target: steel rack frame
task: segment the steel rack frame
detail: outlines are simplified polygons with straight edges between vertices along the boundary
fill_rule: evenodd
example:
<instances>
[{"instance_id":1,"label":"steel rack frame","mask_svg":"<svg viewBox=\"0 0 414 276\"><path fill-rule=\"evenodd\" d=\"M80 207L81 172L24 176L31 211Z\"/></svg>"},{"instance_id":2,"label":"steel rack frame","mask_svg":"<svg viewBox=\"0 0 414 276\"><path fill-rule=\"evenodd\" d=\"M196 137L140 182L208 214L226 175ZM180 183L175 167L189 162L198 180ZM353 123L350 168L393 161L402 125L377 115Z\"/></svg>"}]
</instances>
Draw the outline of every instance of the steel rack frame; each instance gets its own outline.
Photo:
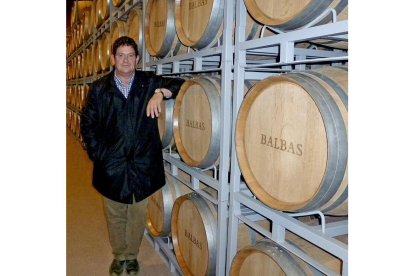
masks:
<instances>
[{"instance_id":1,"label":"steel rack frame","mask_svg":"<svg viewBox=\"0 0 414 276\"><path fill-rule=\"evenodd\" d=\"M306 64L344 61L348 60L347 53L340 51L319 51L295 48L294 43L322 37L330 36L342 39L347 39L348 31L348 21L336 22L324 25L302 29L254 40L245 41L244 36L246 17L246 6L242 0L236 0L236 33L234 71L233 116L232 137L235 137L236 120L243 98L243 81L249 77L260 80L273 74L295 70L304 70ZM269 208L254 197L245 184L240 179L241 173L237 158L234 138L231 149L230 207L229 216L228 243L226 275L229 275L230 267L237 250L237 242L238 224L242 222L280 245L326 275L339 275L313 259L285 241L285 231L289 230L342 260L342 275L348 275L348 246L331 237L348 233L348 220L321 226L311 227L295 219L289 214ZM273 52L279 58L278 62L255 64L249 64L246 60L246 53L253 53L258 51L269 53ZM245 207L272 221L272 229L268 231L241 213Z\"/></svg>"},{"instance_id":2,"label":"steel rack frame","mask_svg":"<svg viewBox=\"0 0 414 276\"><path fill-rule=\"evenodd\" d=\"M189 166L170 154L164 153L164 160L171 164L171 170L167 172L201 195L208 200L217 205L218 209L217 249L216 264L216 275L225 275L227 238L227 231L229 183L228 175L230 166L231 120L231 82L233 78L232 70L233 64L232 30L234 18L233 10L234 0L225 1L224 14L223 40L221 46L193 51L183 55L173 56L162 59L153 60L145 49L142 65L142 70L151 70L155 71L157 75L165 75L194 74L210 72L217 72L221 73L221 84L220 125L220 152L219 181L206 175L202 170ZM218 200L215 199L199 189L199 180L218 191ZM178 168L191 176L191 184L178 176ZM146 13L147 0L143 0L143 15L147 14ZM143 37L143 43L145 46L145 37Z\"/></svg>"},{"instance_id":3,"label":"steel rack frame","mask_svg":"<svg viewBox=\"0 0 414 276\"><path fill-rule=\"evenodd\" d=\"M176 276L183 275L181 269L178 264L177 260L174 253L172 252L173 246L171 241L172 240L167 237L156 237L152 235L147 231L146 231L144 235L153 244L155 251L157 251L160 256L161 254L161 258L165 260L169 268L172 275Z\"/></svg>"}]
</instances>

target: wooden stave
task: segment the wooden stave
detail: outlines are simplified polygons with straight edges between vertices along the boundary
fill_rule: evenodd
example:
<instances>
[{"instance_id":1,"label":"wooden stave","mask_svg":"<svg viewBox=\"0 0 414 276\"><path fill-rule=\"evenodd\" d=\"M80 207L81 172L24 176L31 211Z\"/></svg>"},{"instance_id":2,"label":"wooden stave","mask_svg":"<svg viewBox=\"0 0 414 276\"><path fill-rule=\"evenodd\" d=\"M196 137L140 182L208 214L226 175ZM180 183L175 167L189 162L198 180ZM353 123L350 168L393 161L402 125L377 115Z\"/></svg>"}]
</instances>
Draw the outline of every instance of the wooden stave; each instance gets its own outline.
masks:
<instances>
[{"instance_id":1,"label":"wooden stave","mask_svg":"<svg viewBox=\"0 0 414 276\"><path fill-rule=\"evenodd\" d=\"M309 201L309 204L296 209L288 208L284 207L280 207L279 203L276 204L272 198L264 191L260 185L257 186L255 178L250 170L246 164L248 164L247 157L244 157L242 136L245 134L239 134L245 130L243 130L244 126L239 126L237 122L236 129L236 150L240 167L243 174L246 180L246 183L255 195L264 203L270 207L273 208L285 211L304 211L315 210L316 207L312 207L311 203L312 204L320 198L314 198L313 203ZM340 186L341 182L336 179L336 186L328 190L328 196L323 203L319 203L318 207L320 207L328 201L335 192L335 187ZM291 80L293 80L300 76L301 73L285 74L284 77L288 77L289 76ZM336 110L335 114L335 119L339 122L342 118L338 110ZM347 141L345 145L342 140L342 154L347 153ZM343 134L341 138L346 138L346 127L342 125L341 133ZM243 102L237 119L239 122L243 107ZM346 171L346 166L340 168L344 171ZM332 106L334 106L331 99L330 101ZM270 79L276 77L271 77L264 80ZM336 162L331 161L331 165ZM334 151L331 147L331 151L335 152ZM343 158L341 163L344 163ZM265 194L263 196L263 190ZM341 157L344 158L344 155ZM241 131L239 130L241 127Z\"/></svg>"}]
</instances>

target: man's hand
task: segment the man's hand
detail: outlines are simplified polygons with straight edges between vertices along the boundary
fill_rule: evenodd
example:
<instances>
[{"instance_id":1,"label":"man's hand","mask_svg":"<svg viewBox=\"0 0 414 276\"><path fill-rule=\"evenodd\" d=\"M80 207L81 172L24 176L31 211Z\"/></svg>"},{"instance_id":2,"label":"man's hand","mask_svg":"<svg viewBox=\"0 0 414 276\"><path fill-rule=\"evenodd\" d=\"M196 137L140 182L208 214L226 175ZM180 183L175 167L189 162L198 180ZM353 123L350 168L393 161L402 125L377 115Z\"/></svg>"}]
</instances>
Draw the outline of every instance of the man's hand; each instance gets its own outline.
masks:
<instances>
[{"instance_id":1,"label":"man's hand","mask_svg":"<svg viewBox=\"0 0 414 276\"><path fill-rule=\"evenodd\" d=\"M162 112L161 107L161 103L163 100L163 94L161 93L157 93L159 94L154 94L148 103L146 111L147 111L147 115L149 118L150 114L152 118L158 117L160 112Z\"/></svg>"}]
</instances>

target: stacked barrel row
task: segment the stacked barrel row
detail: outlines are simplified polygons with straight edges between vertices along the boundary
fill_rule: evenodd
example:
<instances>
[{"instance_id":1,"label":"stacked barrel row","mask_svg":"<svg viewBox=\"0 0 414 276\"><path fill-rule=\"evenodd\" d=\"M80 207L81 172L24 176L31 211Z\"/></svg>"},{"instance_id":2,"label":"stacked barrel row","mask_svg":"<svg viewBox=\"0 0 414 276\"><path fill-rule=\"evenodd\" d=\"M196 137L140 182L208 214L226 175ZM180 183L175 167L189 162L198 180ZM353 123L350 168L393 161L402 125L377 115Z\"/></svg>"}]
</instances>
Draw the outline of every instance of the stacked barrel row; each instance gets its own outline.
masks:
<instances>
[{"instance_id":1,"label":"stacked barrel row","mask_svg":"<svg viewBox=\"0 0 414 276\"><path fill-rule=\"evenodd\" d=\"M86 101L86 98L89 90L89 86L90 85L87 84L83 85L68 85L66 88L66 102L70 104L79 109L82 109Z\"/></svg>"},{"instance_id":2,"label":"stacked barrel row","mask_svg":"<svg viewBox=\"0 0 414 276\"><path fill-rule=\"evenodd\" d=\"M75 137L81 141L82 142L80 131L80 115L73 110L69 108L66 108L66 123L67 127L71 130Z\"/></svg>"},{"instance_id":3,"label":"stacked barrel row","mask_svg":"<svg viewBox=\"0 0 414 276\"><path fill-rule=\"evenodd\" d=\"M329 215L340 215L344 216L348 215L347 194L347 84L348 80L347 67L322 67L316 69L293 73L284 74L259 81L245 81L245 97L236 120L236 146L237 158L246 183L257 198L270 207L284 211L312 211L319 210ZM158 118L160 135L164 148L174 143L182 160L189 165L204 168L219 164L220 120L220 78L212 76L200 76L185 80L176 99L165 102L165 112ZM148 208L153 210L162 206L163 212L167 212L164 201L168 201L172 218L165 219L165 213L154 219L154 212L149 213L150 220L160 220L171 224L176 253L183 251L183 246L178 246L179 240L187 238L183 230L200 240L195 233L188 230L189 225L181 226L187 219L177 217L187 210L189 203L181 207L181 201L195 199L205 201L202 205L211 204L195 194L171 197L172 189L182 190L174 178L167 177L168 191L161 190L152 196ZM182 269L198 275L188 267L194 261L197 244L189 244L188 252L184 253L188 257L177 257ZM212 227L201 222L196 228L201 230L199 235L204 236L204 232ZM213 260L206 260L206 267L214 266ZM199 270L199 264L193 268ZM208 208L214 214L215 210Z\"/></svg>"},{"instance_id":4,"label":"stacked barrel row","mask_svg":"<svg viewBox=\"0 0 414 276\"><path fill-rule=\"evenodd\" d=\"M67 57L71 55L75 50L82 46L83 42L91 37L95 29L98 29L102 24L104 22L109 19L110 15L110 8L111 0L95 0L93 1L75 1L71 11L71 38L67 46ZM125 0L112 0L112 5L117 7L123 4Z\"/></svg>"},{"instance_id":5,"label":"stacked barrel row","mask_svg":"<svg viewBox=\"0 0 414 276\"><path fill-rule=\"evenodd\" d=\"M85 84L86 85L68 85L66 88L66 102L72 106L80 110L84 107L89 89L89 85ZM82 144L82 140L83 142L82 136L80 132L80 113L75 110L77 109L70 108L66 108L67 114L66 119L67 117L67 125L78 139L79 139Z\"/></svg>"},{"instance_id":6,"label":"stacked barrel row","mask_svg":"<svg viewBox=\"0 0 414 276\"><path fill-rule=\"evenodd\" d=\"M346 119L347 75L346 68L329 68L310 71L302 74L287 74L281 79L268 79L258 82L245 80L246 100L243 104L237 121L238 135L257 134L239 139L237 153L242 172L248 185L258 199L273 208L285 211L320 210L333 214L347 215L347 180ZM171 224L166 232L152 231L153 235L166 235L170 230L177 260L185 275L215 275L216 252L217 210L211 202L195 193L188 191L174 178L167 175L167 186L152 196L148 207L149 229L153 229L155 220L162 225ZM165 113L158 119L161 139L165 148L174 144L182 160L190 166L205 168L219 164L220 145L220 76L199 76L186 80L176 99L165 102ZM175 18L171 17L168 2L149 1L145 30L147 51L153 56L163 57L169 54L179 55L185 51L180 44L194 48L203 48L221 36L222 22L206 6L206 11L194 1L194 13L185 8L181 10L180 1L175 1ZM232 264L231 275L312 275L318 272L270 240L256 241L243 236L243 224L239 227L238 246L239 252ZM293 234L288 234L288 240L337 273L341 273L341 261ZM246 40L253 38L257 33L249 37L254 29L258 32L258 24L247 15ZM340 141L327 141L314 152L313 143L319 139L318 135L332 137L338 136ZM322 102L331 97L336 100L329 103L342 111L334 117L325 110L334 107L324 106ZM327 161L327 156L339 148L339 156L334 160ZM297 97L294 103L289 99L292 87L296 89ZM296 187L297 177L291 171L297 169L302 178ZM338 133L331 133L342 120L342 131ZM310 83L320 82L318 88L312 92ZM275 112L275 103L286 107ZM323 111L323 118L319 118L314 109ZM168 32L174 19L176 31ZM251 170L259 180L248 176ZM313 110L303 109L312 103ZM193 18L197 18L198 24L191 24ZM246 127L244 115L250 118ZM320 163L311 164L315 157ZM311 133L317 125L318 133ZM318 98L318 93L323 93L323 99ZM155 209L162 210L158 217ZM162 13L154 12L164 9L168 10ZM250 162L255 164L253 169L249 167ZM296 80L308 77L304 82ZM301 110L298 114L289 110ZM183 16L182 11L191 14ZM243 166L243 159L249 159ZM316 168L320 174L313 173ZM320 156L326 156L320 162ZM305 116L309 120L303 122ZM275 167L279 167L275 175ZM168 16L163 18L160 14Z\"/></svg>"},{"instance_id":7,"label":"stacked barrel row","mask_svg":"<svg viewBox=\"0 0 414 276\"><path fill-rule=\"evenodd\" d=\"M347 67L327 67L318 69L280 75L259 81L245 81L245 96L238 117L233 119L236 124L235 142L238 162L247 185L257 198L270 207L281 211L298 211L319 210L327 214L347 215ZM140 46L144 30L146 51L154 57L161 58L171 55L181 55L193 49L200 49L222 43L224 0L204 1L168 1L149 0L144 19L140 9L134 9L127 15L127 21L118 19L111 25L110 32L105 32L93 41L72 63L72 79L85 77L108 70L110 62L110 46L115 39L124 34L132 36ZM204 197L192 191L176 178L166 174L166 185L150 197L147 210L147 227L153 236L171 237L178 263L185 275L214 275L217 249L217 207ZM176 99L163 102L165 110L158 119L158 123L163 149L174 145L183 162L190 166L205 168L220 164L220 124L221 80L219 75L211 76L201 75L186 79ZM238 252L231 265L231 275L309 275L318 274L313 269L281 247L241 224L238 233ZM291 5L287 1L244 1L248 10L245 39L257 39L264 24L271 25L283 31L291 31L303 27L328 8L335 8L339 20L347 20L347 1L308 1L302 4ZM339 273L341 264L339 260L293 234L288 234L287 239L312 257ZM329 47L348 48L345 44L322 39L308 42ZM329 13L315 24L326 24L333 20ZM206 186L203 192L216 199L217 192ZM95 7L109 4L109 0L93 1ZM267 220L259 222L265 229L271 229ZM85 63L93 64L92 73L85 69ZM100 10L101 20L109 7ZM276 35L266 29L263 36ZM88 61L87 48L93 61ZM82 32L79 26L78 44ZM180 175L183 180L190 181L186 176Z\"/></svg>"},{"instance_id":8,"label":"stacked barrel row","mask_svg":"<svg viewBox=\"0 0 414 276\"><path fill-rule=\"evenodd\" d=\"M141 44L142 37L140 24L142 11L139 9L134 8L129 12L127 21L119 20L115 21L111 26L110 31L104 31L101 35L85 48L83 52L73 57L67 64L67 80L72 80L92 76L96 73L97 74L108 71L113 63L110 58L111 54L111 45L118 37L127 35L135 39L138 44Z\"/></svg>"},{"instance_id":9,"label":"stacked barrel row","mask_svg":"<svg viewBox=\"0 0 414 276\"><path fill-rule=\"evenodd\" d=\"M150 55L161 58L170 55L179 55L187 52L186 46L195 49L201 49L208 46L217 45L223 34L223 20L224 0L202 1L195 1L171 0L167 1L149 0L145 17L145 35L146 47ZM254 0L246 0L245 3L247 8L245 40L257 39L264 25L268 25L280 31L290 31L301 28L315 20L314 25L319 25L332 22L333 14L329 13L317 20L317 17L327 9L333 9L337 16L336 21L347 20L348 16L347 0L314 0L306 1L293 5L287 0L272 1ZM334 48L347 49L347 42L340 42L322 38L309 42ZM275 35L266 28L263 32L263 36Z\"/></svg>"},{"instance_id":10,"label":"stacked barrel row","mask_svg":"<svg viewBox=\"0 0 414 276\"><path fill-rule=\"evenodd\" d=\"M83 141L82 134L81 136L80 129L80 114L73 110L69 108L66 108L66 120L67 126L73 133L78 140L82 143Z\"/></svg>"}]
</instances>

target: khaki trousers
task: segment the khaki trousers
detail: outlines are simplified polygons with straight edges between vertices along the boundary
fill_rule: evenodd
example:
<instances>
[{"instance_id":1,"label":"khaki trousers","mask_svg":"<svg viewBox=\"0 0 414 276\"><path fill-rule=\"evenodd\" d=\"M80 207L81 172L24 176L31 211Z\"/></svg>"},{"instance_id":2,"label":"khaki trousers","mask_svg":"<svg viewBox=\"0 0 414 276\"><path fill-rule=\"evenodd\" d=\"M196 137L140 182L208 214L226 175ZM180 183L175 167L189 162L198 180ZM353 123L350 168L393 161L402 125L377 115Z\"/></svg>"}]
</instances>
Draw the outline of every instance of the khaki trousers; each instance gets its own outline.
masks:
<instances>
[{"instance_id":1,"label":"khaki trousers","mask_svg":"<svg viewBox=\"0 0 414 276\"><path fill-rule=\"evenodd\" d=\"M137 259L137 257L146 226L146 211L148 200L148 198L136 203L134 198L133 204L125 204L114 201L104 197L104 202L105 210L109 233L110 243L113 251L114 259L121 260L130 260Z\"/></svg>"}]
</instances>

